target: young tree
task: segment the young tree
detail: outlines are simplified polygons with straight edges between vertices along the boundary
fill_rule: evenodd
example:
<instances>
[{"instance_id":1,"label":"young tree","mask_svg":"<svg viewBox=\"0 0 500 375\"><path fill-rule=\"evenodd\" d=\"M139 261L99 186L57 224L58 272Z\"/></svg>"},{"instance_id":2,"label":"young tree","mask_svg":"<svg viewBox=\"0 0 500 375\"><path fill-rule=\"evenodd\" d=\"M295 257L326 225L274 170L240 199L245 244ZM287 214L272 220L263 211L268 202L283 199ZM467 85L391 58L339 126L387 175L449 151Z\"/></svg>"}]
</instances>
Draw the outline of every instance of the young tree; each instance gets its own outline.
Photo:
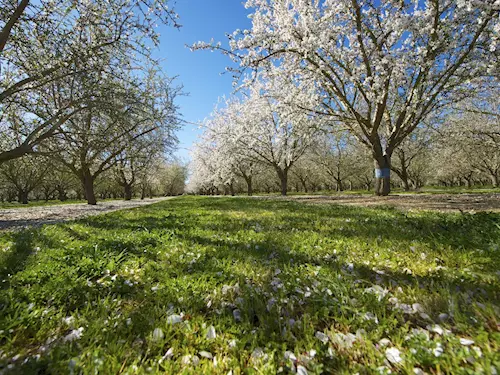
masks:
<instances>
[{"instance_id":1,"label":"young tree","mask_svg":"<svg viewBox=\"0 0 500 375\"><path fill-rule=\"evenodd\" d=\"M331 122L347 126L352 134L369 149L375 164L377 195L387 195L390 191L391 158L397 147L434 111L469 96L479 85L478 80L493 76L498 68L499 55L496 47L500 33L498 1L430 0L413 1L345 0L308 1L298 0L248 0L245 6L254 8L252 30L236 31L230 38L231 51L224 51L241 64L242 68L264 69L277 64L286 76L294 77L304 86L316 89L320 98L313 109L331 118ZM202 43L193 48L222 48Z\"/></svg>"}]
</instances>

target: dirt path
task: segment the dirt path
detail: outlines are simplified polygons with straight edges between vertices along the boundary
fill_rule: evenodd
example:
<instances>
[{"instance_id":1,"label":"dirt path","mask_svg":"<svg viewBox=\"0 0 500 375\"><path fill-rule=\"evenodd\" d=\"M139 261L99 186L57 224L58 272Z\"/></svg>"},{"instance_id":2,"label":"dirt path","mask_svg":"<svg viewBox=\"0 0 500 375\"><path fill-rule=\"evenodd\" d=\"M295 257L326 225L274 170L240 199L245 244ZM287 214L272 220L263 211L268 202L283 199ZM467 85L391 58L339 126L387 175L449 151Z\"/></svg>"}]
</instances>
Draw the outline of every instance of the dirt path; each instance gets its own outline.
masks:
<instances>
[{"instance_id":1,"label":"dirt path","mask_svg":"<svg viewBox=\"0 0 500 375\"><path fill-rule=\"evenodd\" d=\"M385 197L378 197L371 195L344 195L322 196L290 196L282 199L292 200L309 203L328 203L350 205L355 205L367 207L378 206L382 205L391 206L408 210L430 210L452 212L468 212L491 211L500 212L500 193L482 193L480 194L396 194Z\"/></svg>"},{"instance_id":2,"label":"dirt path","mask_svg":"<svg viewBox=\"0 0 500 375\"><path fill-rule=\"evenodd\" d=\"M36 226L60 222L114 211L149 205L171 198L169 197L156 198L142 200L122 201L118 200L101 202L94 206L83 203L23 208L5 209L0 209L0 230L13 229L18 229L30 226Z\"/></svg>"}]
</instances>

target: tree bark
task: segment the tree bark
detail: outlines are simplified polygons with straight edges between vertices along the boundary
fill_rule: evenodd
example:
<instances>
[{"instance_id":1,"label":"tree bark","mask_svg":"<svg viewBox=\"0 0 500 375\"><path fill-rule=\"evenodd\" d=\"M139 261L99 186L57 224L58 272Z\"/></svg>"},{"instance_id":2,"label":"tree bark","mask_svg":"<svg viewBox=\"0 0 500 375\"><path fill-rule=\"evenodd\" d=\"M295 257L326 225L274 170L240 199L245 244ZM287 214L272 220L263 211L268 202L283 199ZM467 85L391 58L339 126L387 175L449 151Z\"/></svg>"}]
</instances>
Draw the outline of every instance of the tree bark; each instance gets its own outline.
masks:
<instances>
[{"instance_id":1,"label":"tree bark","mask_svg":"<svg viewBox=\"0 0 500 375\"><path fill-rule=\"evenodd\" d=\"M386 155L381 156L375 156L374 160L375 170L375 194L379 196L385 196L389 195L391 189L390 186L390 166L391 168L390 160L390 156Z\"/></svg>"},{"instance_id":2,"label":"tree bark","mask_svg":"<svg viewBox=\"0 0 500 375\"><path fill-rule=\"evenodd\" d=\"M306 180L304 179L300 179L300 181L303 187L305 193L308 193L308 189Z\"/></svg>"},{"instance_id":3,"label":"tree bark","mask_svg":"<svg viewBox=\"0 0 500 375\"><path fill-rule=\"evenodd\" d=\"M276 167L276 169L278 176L280 180L281 190L281 194L282 196L286 196L287 195L288 183L288 170L286 169L282 169L278 167Z\"/></svg>"},{"instance_id":4,"label":"tree bark","mask_svg":"<svg viewBox=\"0 0 500 375\"><path fill-rule=\"evenodd\" d=\"M67 200L67 195L65 190L61 188L57 188L58 196L58 200L63 201Z\"/></svg>"},{"instance_id":5,"label":"tree bark","mask_svg":"<svg viewBox=\"0 0 500 375\"><path fill-rule=\"evenodd\" d=\"M89 205L96 205L97 201L96 200L94 189L94 180L90 173L84 173L81 177L82 186L84 191L85 197Z\"/></svg>"},{"instance_id":6,"label":"tree bark","mask_svg":"<svg viewBox=\"0 0 500 375\"><path fill-rule=\"evenodd\" d=\"M253 194L252 177L246 177L245 180L247 184L247 194L248 196L252 196Z\"/></svg>"},{"instance_id":7,"label":"tree bark","mask_svg":"<svg viewBox=\"0 0 500 375\"><path fill-rule=\"evenodd\" d=\"M22 204L28 204L28 192L23 190L19 190L18 193L18 202Z\"/></svg>"},{"instance_id":8,"label":"tree bark","mask_svg":"<svg viewBox=\"0 0 500 375\"><path fill-rule=\"evenodd\" d=\"M491 174L491 179L493 187L499 187L500 181L500 176L497 174Z\"/></svg>"},{"instance_id":9,"label":"tree bark","mask_svg":"<svg viewBox=\"0 0 500 375\"><path fill-rule=\"evenodd\" d=\"M125 184L123 185L124 189L124 199L128 201L132 199L132 185L130 184Z\"/></svg>"}]
</instances>

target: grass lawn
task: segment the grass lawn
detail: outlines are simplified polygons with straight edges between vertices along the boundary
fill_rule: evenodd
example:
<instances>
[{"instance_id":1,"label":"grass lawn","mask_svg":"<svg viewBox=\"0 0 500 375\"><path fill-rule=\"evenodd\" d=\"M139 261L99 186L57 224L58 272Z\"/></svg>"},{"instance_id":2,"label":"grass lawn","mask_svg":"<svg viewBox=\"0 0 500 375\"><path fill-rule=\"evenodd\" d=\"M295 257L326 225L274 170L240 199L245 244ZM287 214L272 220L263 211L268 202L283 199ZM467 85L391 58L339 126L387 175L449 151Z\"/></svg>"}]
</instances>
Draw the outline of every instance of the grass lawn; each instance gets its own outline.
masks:
<instances>
[{"instance_id":1,"label":"grass lawn","mask_svg":"<svg viewBox=\"0 0 500 375\"><path fill-rule=\"evenodd\" d=\"M254 374L295 373L362 374L495 374L500 365L500 291L500 214L405 213L391 208L366 208L241 198L183 197L149 206L36 229L0 234L0 373L25 374L118 374L181 373Z\"/></svg>"}]
</instances>

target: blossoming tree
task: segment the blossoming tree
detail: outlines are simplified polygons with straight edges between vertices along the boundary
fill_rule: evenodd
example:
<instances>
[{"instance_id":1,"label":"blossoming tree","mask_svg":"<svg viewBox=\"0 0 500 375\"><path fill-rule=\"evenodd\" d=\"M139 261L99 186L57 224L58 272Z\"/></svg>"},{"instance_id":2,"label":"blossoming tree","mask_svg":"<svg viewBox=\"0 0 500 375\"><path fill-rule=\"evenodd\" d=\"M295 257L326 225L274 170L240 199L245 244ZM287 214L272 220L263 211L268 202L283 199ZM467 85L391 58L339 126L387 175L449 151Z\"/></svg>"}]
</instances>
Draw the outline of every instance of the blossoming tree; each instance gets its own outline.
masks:
<instances>
[{"instance_id":1,"label":"blossoming tree","mask_svg":"<svg viewBox=\"0 0 500 375\"><path fill-rule=\"evenodd\" d=\"M251 30L237 31L230 36L230 50L224 50L244 68L259 70L278 65L286 76L293 77L302 85L316 88L320 98L314 110L347 127L354 136L369 149L375 164L376 183L375 188L377 195L387 195L390 191L390 177L391 157L395 149L434 111L471 95L479 87L479 80L491 79L498 67L499 55L496 47L500 33L499 13L500 5L498 0L339 0L247 0L246 6L255 9L251 16L253 24ZM222 48L217 46L200 43L194 48Z\"/></svg>"},{"instance_id":2,"label":"blossoming tree","mask_svg":"<svg viewBox=\"0 0 500 375\"><path fill-rule=\"evenodd\" d=\"M288 183L288 172L295 162L301 158L314 140L314 134L318 131L314 123L318 120L309 113L299 110L294 106L286 104L290 102L299 102L303 93L289 85L280 78L271 76L252 82L247 91L243 94L244 98L238 98L234 97L227 101L224 107L217 110L212 118L205 123L206 135L220 152L218 172L225 168L229 168L227 175L231 173L244 177L249 185L248 191L251 195L251 174L255 164L265 165L272 168L276 172L281 184L281 194L286 196ZM279 95L278 91L285 86L290 88L286 92L287 100L278 100Z\"/></svg>"}]
</instances>

